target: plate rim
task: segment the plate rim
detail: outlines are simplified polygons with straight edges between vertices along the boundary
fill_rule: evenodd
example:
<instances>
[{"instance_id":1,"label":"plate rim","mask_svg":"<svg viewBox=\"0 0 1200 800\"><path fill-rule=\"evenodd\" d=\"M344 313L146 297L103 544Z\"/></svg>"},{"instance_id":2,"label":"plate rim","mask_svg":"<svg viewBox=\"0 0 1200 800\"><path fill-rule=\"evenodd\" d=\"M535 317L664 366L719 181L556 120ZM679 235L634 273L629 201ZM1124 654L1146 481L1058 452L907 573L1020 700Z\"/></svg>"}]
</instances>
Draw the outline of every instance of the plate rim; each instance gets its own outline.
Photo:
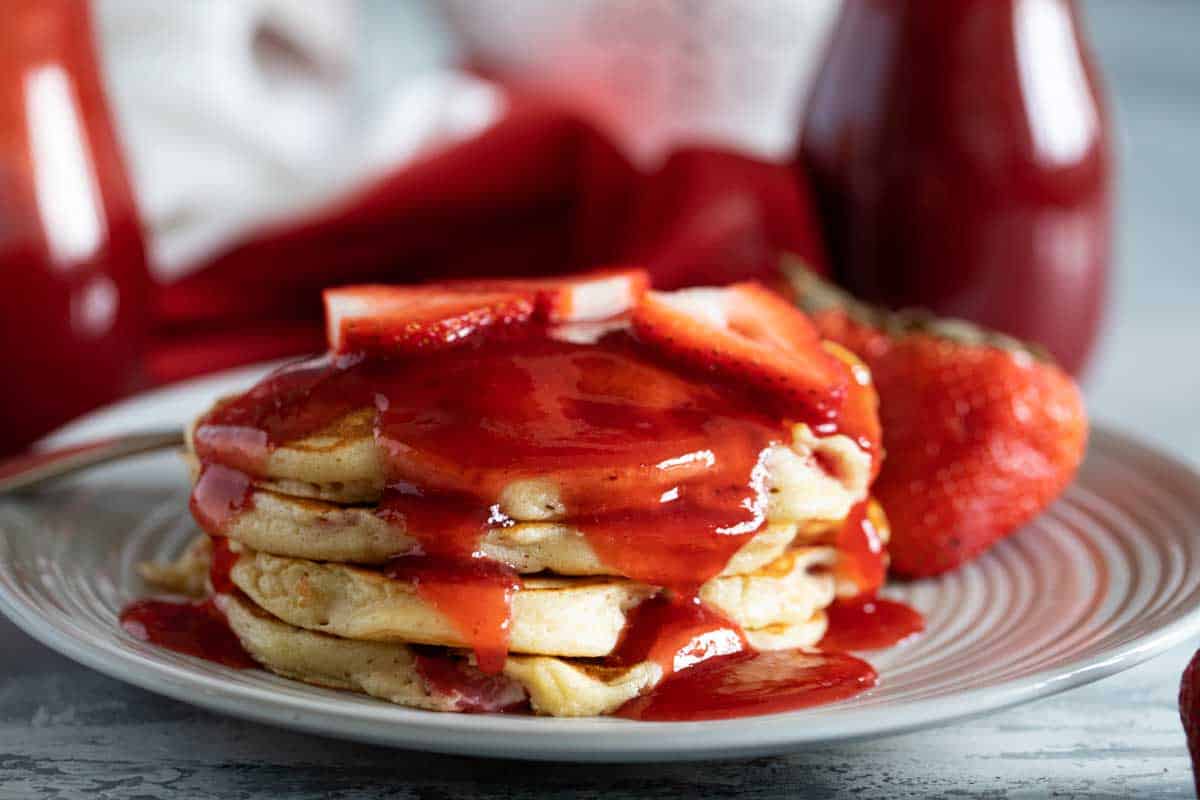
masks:
<instances>
[{"instance_id":1,"label":"plate rim","mask_svg":"<svg viewBox=\"0 0 1200 800\"><path fill-rule=\"evenodd\" d=\"M74 661L116 679L189 704L250 721L370 743L440 753L546 761L607 762L678 761L775 755L811 745L884 737L977 717L1094 682L1139 664L1200 633L1200 600L1177 610L1166 622L1118 645L994 685L958 689L931 699L903 700L856 710L854 716L827 719L815 736L809 721L786 713L749 718L685 723L648 723L604 718L583 720L441 714L382 703L339 707L339 698L284 694L265 686L220 685L220 674L204 675L183 664L166 663L120 647L118 640L79 640L47 618L7 582L9 533L0 527L0 611L33 639ZM123 410L237 379L253 377L268 366L255 365L163 387L89 414L48 437L52 443L79 438L100 421L119 418ZM1089 447L1115 458L1130 452L1180 476L1200 491L1200 473L1185 461L1105 425L1093 425Z\"/></svg>"}]
</instances>

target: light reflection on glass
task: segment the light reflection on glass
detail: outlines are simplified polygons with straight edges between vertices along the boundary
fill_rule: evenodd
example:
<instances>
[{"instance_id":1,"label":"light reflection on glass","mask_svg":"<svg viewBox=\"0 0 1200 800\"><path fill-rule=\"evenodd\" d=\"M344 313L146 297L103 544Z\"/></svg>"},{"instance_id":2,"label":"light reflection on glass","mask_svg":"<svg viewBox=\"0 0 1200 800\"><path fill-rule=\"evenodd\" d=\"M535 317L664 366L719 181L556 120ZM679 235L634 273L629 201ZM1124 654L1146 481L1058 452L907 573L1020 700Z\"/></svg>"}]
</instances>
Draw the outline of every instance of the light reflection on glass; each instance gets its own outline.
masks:
<instances>
[{"instance_id":1,"label":"light reflection on glass","mask_svg":"<svg viewBox=\"0 0 1200 800\"><path fill-rule=\"evenodd\" d=\"M1078 162L1098 135L1099 123L1089 90L1089 84L1077 47L1068 8L1059 0L1018 0L1013 7L1013 19L1020 88L1025 105L1034 147L1041 157L1054 164L1069 164Z\"/></svg>"},{"instance_id":2,"label":"light reflection on glass","mask_svg":"<svg viewBox=\"0 0 1200 800\"><path fill-rule=\"evenodd\" d=\"M37 204L42 219L52 263L58 268L69 269L95 255L108 234L95 175L68 76L61 66L49 65L32 70L25 78L25 98Z\"/></svg>"}]
</instances>

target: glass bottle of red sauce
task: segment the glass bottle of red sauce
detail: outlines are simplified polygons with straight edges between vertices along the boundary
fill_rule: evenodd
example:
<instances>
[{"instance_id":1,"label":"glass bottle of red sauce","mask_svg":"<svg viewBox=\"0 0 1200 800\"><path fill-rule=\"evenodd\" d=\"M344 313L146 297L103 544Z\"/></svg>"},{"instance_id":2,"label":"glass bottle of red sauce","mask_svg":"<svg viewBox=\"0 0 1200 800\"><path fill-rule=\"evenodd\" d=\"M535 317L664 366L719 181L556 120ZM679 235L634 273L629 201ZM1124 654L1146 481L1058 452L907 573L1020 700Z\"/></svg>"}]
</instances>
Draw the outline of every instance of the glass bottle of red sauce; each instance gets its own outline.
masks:
<instances>
[{"instance_id":1,"label":"glass bottle of red sauce","mask_svg":"<svg viewBox=\"0 0 1200 800\"><path fill-rule=\"evenodd\" d=\"M1111 242L1111 176L1109 124L1074 0L846 0L805 116L799 162L814 184L836 274L841 282L863 298L893 306L922 305L940 314L971 319L1047 347L1070 371L1079 372L1091 350L1103 312Z\"/></svg>"},{"instance_id":2,"label":"glass bottle of red sauce","mask_svg":"<svg viewBox=\"0 0 1200 800\"><path fill-rule=\"evenodd\" d=\"M74 0L6 0L0 32L0 371L0 454L11 453L67 419L119 395L131 386L148 280L136 211L100 80L88 4Z\"/></svg>"}]
</instances>

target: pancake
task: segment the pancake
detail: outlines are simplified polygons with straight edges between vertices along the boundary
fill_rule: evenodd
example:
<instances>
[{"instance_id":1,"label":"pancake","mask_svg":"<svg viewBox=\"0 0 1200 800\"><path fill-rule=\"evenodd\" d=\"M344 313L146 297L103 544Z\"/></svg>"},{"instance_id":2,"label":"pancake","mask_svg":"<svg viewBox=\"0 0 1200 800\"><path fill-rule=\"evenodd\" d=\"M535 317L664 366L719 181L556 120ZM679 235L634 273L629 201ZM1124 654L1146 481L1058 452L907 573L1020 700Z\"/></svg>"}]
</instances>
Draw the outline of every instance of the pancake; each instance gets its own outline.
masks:
<instances>
[{"instance_id":1,"label":"pancake","mask_svg":"<svg viewBox=\"0 0 1200 800\"><path fill-rule=\"evenodd\" d=\"M248 653L264 667L282 676L325 687L357 691L401 705L437 711L479 711L500 709L528 701L535 712L555 716L590 716L608 713L657 685L663 672L654 662L644 662L627 667L607 667L593 663L541 656L509 656L500 676L485 676L471 665L467 654L446 652L441 658L454 658L465 675L488 686L487 705L427 679L418 667L418 650L402 643L352 641L292 626L275 619L241 596L219 595L216 601Z\"/></svg>"},{"instance_id":2,"label":"pancake","mask_svg":"<svg viewBox=\"0 0 1200 800\"><path fill-rule=\"evenodd\" d=\"M286 625L256 607L242 596L220 594L214 600L245 649L255 660L277 674L323 687L358 691L405 706L438 711L463 711L461 698L445 692L438 692L423 679L417 668L417 655L412 648L402 645L344 640ZM527 699L524 689L514 681L506 681L507 685L499 687L499 707L518 704Z\"/></svg>"},{"instance_id":3,"label":"pancake","mask_svg":"<svg viewBox=\"0 0 1200 800\"><path fill-rule=\"evenodd\" d=\"M136 565L139 575L147 582L166 592L196 597L204 596L207 592L212 549L212 541L208 536L200 535L195 537L178 557L171 561L151 561L141 562Z\"/></svg>"},{"instance_id":4,"label":"pancake","mask_svg":"<svg viewBox=\"0 0 1200 800\"><path fill-rule=\"evenodd\" d=\"M346 416L316 434L270 449L255 481L256 487L280 494L345 504L369 504L378 502L384 492L386 467L383 453L375 440L372 427L373 411L363 410ZM852 505L865 497L870 477L870 458L846 435L818 437L806 424L794 425L791 444L772 445L766 458L769 521L843 520ZM524 522L563 521L570 513L553 482L533 475L508 481L496 499L500 511L511 519ZM595 469L593 474L572 472L572 481L592 482L614 497L621 497L630 486L646 480L646 472L614 476L612 469ZM469 464L456 469L453 481L469 487L476 484ZM679 481L669 470L663 471L665 489ZM194 426L188 430L189 455L193 453ZM194 472L197 465L193 454L189 456Z\"/></svg>"},{"instance_id":5,"label":"pancake","mask_svg":"<svg viewBox=\"0 0 1200 800\"><path fill-rule=\"evenodd\" d=\"M397 556L420 552L420 542L380 518L371 507L341 505L258 490L253 492L251 507L237 515L221 533L253 550L279 556L360 564L379 564ZM568 576L612 574L612 570L601 561L582 532L572 526L553 522L532 522L488 529L479 546L488 557L505 564L522 573L550 572ZM780 557L797 536L799 526L793 522L766 526L741 548L725 568L724 574L739 574L753 571Z\"/></svg>"},{"instance_id":6,"label":"pancake","mask_svg":"<svg viewBox=\"0 0 1200 800\"><path fill-rule=\"evenodd\" d=\"M652 689L661 680L662 668L650 661L617 668L592 661L549 656L509 654L501 676L485 676L473 667L471 655L463 651L435 649L436 659L455 658L462 673L487 687L486 707L480 706L478 697L468 697L427 680L417 663L423 651L405 643L348 639L287 624L254 604L245 594L217 594L214 599L247 652L263 667L282 676L320 686L360 692L401 705L423 709L453 712L491 710L528 702L536 713L558 716L590 716L610 713L631 699ZM174 563L141 566L144 577L161 588L197 595L207 573L210 550L207 537L198 537ZM814 646L827 629L824 611L817 611L807 620L792 624L774 624L745 631L752 646L760 650ZM744 606L755 604L755 593L772 591L769 577L787 575L786 562L780 562L762 576L763 581L725 581L713 591ZM736 594L747 595L735 601L728 598Z\"/></svg>"},{"instance_id":7,"label":"pancake","mask_svg":"<svg viewBox=\"0 0 1200 800\"><path fill-rule=\"evenodd\" d=\"M435 685L420 673L417 649L401 643L351 641L289 625L267 614L241 595L218 595L216 601L245 648L260 665L282 676L325 687L357 691L401 705L439 711L487 710L463 695ZM469 656L456 652L463 672L489 684L489 702L501 708L527 699L535 713L557 716L593 716L611 713L631 699L649 691L661 681L662 669L654 662L643 662L626 667L609 667L593 662L542 656L508 656L501 676L484 676L470 666ZM780 626L770 635L793 642L790 646L813 646L825 632L824 614L817 614L812 620L793 626Z\"/></svg>"},{"instance_id":8,"label":"pancake","mask_svg":"<svg viewBox=\"0 0 1200 800\"><path fill-rule=\"evenodd\" d=\"M357 482L307 483L281 479L258 479L252 502L219 532L256 550L287 557L376 565L396 555L411 553L417 542L394 518L390 526L373 513L373 506L334 504L328 498L347 499L355 494L343 491L347 485L374 485L373 480L360 476ZM724 575L751 572L780 555L799 531L827 527L844 519L853 505L865 496L870 470L870 458L845 436L817 438L806 425L796 425L791 446L773 445L762 460L767 474L767 527L752 538L724 567ZM503 514L519 524L489 528L480 545L486 554L524 573L547 571L569 576L611 574L579 529L557 522L570 515L552 481L537 478L512 481L501 492L497 502ZM365 433L366 417L362 414L346 417L337 437L311 437L295 447L280 447L274 453L319 453L321 447L331 447L342 455L374 447L374 439ZM351 441L340 435L351 431L360 434ZM306 478L320 477L316 469L306 472ZM314 464L327 462L321 455L314 455ZM620 488L607 490L615 497L621 497ZM336 476L348 479L352 472L341 471ZM338 463L340 459L329 455L327 463ZM620 486L610 480L605 486Z\"/></svg>"},{"instance_id":9,"label":"pancake","mask_svg":"<svg viewBox=\"0 0 1200 800\"><path fill-rule=\"evenodd\" d=\"M761 679L797 653L759 659L750 651L812 647L826 634L828 606L859 583L873 589L883 566L876 536L859 514L878 466L876 400L865 369L850 356L828 352L792 308L763 288L706 289L704 308L655 310L661 295L650 294L633 310L583 330L543 324L573 304L541 283L519 289L526 317L537 299L538 324L457 346L457 341L501 312L474 294L439 303L421 288L346 287L330 307L331 351L282 368L239 397L224 398L188 430L186 455L196 482L189 508L212 539L191 546L175 564L141 566L146 579L211 600L192 604L146 604L123 614L124 624L145 621L144 639L210 657L225 656L196 638L171 639L179 619L220 624L217 608L254 661L286 677L430 710L464 712L533 709L539 713L573 717L609 713L706 657L732 657L698 678L761 693ZM830 421L844 398L843 436ZM848 377L830 353L858 370ZM339 322L347 308L365 319ZM694 684L671 684L685 695Z\"/></svg>"},{"instance_id":10,"label":"pancake","mask_svg":"<svg viewBox=\"0 0 1200 800\"><path fill-rule=\"evenodd\" d=\"M468 648L469 644L450 621L424 599L411 582L388 578L379 572L337 563L323 563L246 551L240 554L231 571L232 582L260 607L290 625L356 640L393 641ZM630 611L659 589L620 578L576 578L532 577L512 594L508 650L515 653L577 657L607 656L616 648ZM700 598L747 630L805 623L834 600L835 584L831 570L837 552L830 547L804 547L789 551L783 557L751 574L713 578L701 587Z\"/></svg>"}]
</instances>

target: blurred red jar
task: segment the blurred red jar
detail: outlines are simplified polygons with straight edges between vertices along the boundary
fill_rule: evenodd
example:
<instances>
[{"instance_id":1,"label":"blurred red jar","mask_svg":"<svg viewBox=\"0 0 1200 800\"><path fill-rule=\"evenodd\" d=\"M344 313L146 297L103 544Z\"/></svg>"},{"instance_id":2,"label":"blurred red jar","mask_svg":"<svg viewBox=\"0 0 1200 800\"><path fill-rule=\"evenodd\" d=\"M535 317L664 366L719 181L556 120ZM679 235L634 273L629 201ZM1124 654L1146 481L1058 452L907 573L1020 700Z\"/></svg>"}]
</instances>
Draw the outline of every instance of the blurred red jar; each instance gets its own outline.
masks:
<instances>
[{"instance_id":1,"label":"blurred red jar","mask_svg":"<svg viewBox=\"0 0 1200 800\"><path fill-rule=\"evenodd\" d=\"M148 280L136 212L100 81L88 4L74 0L6 0L0 32L0 377L0 454L18 450L51 428L126 391L133 383Z\"/></svg>"},{"instance_id":2,"label":"blurred red jar","mask_svg":"<svg viewBox=\"0 0 1200 800\"><path fill-rule=\"evenodd\" d=\"M802 135L800 163L813 182L835 272L842 283L864 298L896 307L920 305L945 315L967 318L1046 346L1073 373L1081 370L1094 343L1103 312L1111 247L1111 178L1109 124L1076 4L1069 0L846 0L811 97Z\"/></svg>"}]
</instances>

